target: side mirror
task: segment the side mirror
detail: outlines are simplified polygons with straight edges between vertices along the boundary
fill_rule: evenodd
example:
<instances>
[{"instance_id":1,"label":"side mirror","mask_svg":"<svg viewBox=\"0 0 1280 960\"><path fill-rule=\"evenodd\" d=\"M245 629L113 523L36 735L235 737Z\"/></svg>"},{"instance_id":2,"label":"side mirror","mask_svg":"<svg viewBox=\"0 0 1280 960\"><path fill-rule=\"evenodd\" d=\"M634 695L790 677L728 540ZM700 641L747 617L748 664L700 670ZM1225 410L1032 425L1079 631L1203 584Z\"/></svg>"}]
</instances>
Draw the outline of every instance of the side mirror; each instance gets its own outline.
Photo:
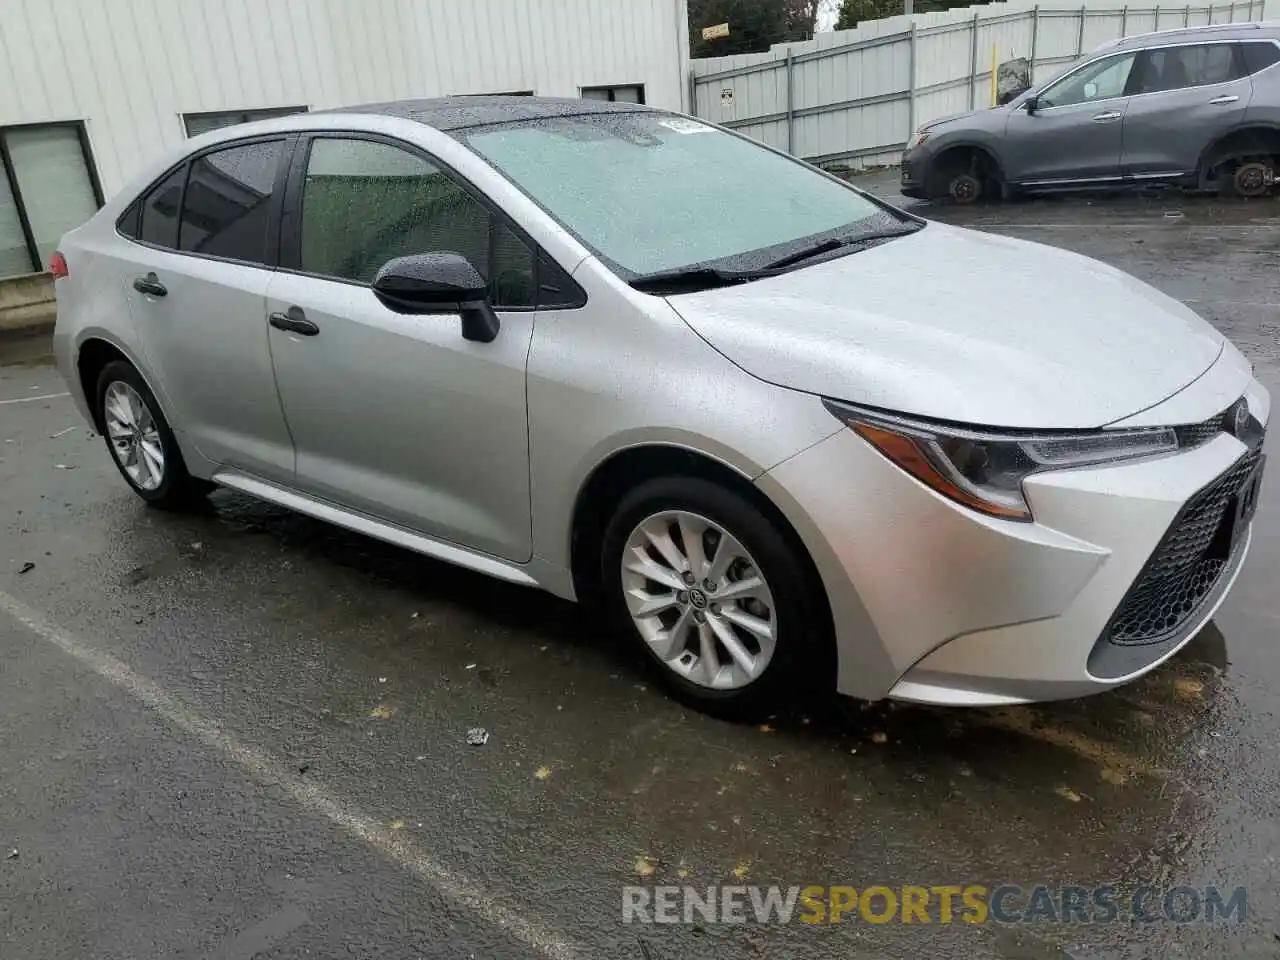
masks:
<instances>
[{"instance_id":1,"label":"side mirror","mask_svg":"<svg viewBox=\"0 0 1280 960\"><path fill-rule=\"evenodd\" d=\"M484 279L467 258L456 253L442 251L396 258L385 264L375 276L372 286L374 294L388 309L401 314L425 315L434 314L457 314L461 316L464 339L480 342L492 342L500 329L500 322L488 300L488 288Z\"/></svg>"},{"instance_id":2,"label":"side mirror","mask_svg":"<svg viewBox=\"0 0 1280 960\"><path fill-rule=\"evenodd\" d=\"M1038 98L1035 96L1031 96L1024 103L1025 108L1028 115L1034 115L1039 108Z\"/></svg>"}]
</instances>

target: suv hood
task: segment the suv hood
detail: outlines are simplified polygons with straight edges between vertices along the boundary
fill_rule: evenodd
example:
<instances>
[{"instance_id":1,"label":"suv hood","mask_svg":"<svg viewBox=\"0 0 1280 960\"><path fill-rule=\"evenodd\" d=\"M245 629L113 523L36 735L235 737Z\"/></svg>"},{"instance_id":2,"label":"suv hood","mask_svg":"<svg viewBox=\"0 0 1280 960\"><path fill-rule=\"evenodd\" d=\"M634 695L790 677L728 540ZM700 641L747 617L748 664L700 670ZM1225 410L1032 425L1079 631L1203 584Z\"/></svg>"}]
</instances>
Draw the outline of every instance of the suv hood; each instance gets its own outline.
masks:
<instances>
[{"instance_id":1,"label":"suv hood","mask_svg":"<svg viewBox=\"0 0 1280 960\"><path fill-rule=\"evenodd\" d=\"M1180 391L1211 366L1223 349L1224 338L1189 308L1117 269L1058 248L932 223L917 233L859 252L747 284L668 297L669 302L699 335L741 368L759 378L785 387L901 413L986 426L1037 429L1098 427L1132 415Z\"/></svg>"}]
</instances>

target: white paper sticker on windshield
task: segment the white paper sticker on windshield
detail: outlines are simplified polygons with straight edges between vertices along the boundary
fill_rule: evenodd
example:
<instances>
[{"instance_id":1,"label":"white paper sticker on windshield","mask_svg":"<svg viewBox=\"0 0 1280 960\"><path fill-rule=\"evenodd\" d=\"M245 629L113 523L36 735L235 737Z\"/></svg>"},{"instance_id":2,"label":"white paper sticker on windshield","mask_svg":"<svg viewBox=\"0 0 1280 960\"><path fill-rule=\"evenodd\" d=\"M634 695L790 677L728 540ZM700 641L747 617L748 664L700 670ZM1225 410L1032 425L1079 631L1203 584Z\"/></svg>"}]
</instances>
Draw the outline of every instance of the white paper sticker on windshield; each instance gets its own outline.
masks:
<instances>
[{"instance_id":1,"label":"white paper sticker on windshield","mask_svg":"<svg viewBox=\"0 0 1280 960\"><path fill-rule=\"evenodd\" d=\"M714 128L700 123L696 121L683 118L669 118L660 121L660 125L680 134L712 133Z\"/></svg>"}]
</instances>

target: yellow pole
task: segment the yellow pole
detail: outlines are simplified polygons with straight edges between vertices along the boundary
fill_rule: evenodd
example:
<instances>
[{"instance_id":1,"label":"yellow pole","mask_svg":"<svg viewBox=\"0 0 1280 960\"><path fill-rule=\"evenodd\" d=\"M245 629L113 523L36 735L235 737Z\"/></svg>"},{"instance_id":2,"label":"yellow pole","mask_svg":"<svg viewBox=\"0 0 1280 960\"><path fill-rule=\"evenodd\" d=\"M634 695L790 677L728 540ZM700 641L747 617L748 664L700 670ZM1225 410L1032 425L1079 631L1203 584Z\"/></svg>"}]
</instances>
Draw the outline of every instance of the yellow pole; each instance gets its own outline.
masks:
<instances>
[{"instance_id":1,"label":"yellow pole","mask_svg":"<svg viewBox=\"0 0 1280 960\"><path fill-rule=\"evenodd\" d=\"M991 106L996 106L998 98L997 72L998 68L997 59L997 45L993 43L992 48L990 81L991 101Z\"/></svg>"}]
</instances>

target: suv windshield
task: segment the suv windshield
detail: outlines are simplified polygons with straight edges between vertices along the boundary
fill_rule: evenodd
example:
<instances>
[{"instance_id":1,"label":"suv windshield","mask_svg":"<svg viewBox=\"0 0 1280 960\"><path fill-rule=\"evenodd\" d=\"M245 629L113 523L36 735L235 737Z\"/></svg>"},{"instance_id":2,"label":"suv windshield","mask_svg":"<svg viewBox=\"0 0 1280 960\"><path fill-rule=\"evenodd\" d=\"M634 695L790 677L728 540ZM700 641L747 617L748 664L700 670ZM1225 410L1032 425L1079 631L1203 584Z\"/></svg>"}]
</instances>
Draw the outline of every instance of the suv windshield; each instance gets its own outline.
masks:
<instances>
[{"instance_id":1,"label":"suv windshield","mask_svg":"<svg viewBox=\"0 0 1280 960\"><path fill-rule=\"evenodd\" d=\"M747 270L762 267L827 234L853 240L898 229L909 222L846 186L752 142L696 121L656 111L586 114L455 131L453 135L493 165L626 279L698 265Z\"/></svg>"}]
</instances>

